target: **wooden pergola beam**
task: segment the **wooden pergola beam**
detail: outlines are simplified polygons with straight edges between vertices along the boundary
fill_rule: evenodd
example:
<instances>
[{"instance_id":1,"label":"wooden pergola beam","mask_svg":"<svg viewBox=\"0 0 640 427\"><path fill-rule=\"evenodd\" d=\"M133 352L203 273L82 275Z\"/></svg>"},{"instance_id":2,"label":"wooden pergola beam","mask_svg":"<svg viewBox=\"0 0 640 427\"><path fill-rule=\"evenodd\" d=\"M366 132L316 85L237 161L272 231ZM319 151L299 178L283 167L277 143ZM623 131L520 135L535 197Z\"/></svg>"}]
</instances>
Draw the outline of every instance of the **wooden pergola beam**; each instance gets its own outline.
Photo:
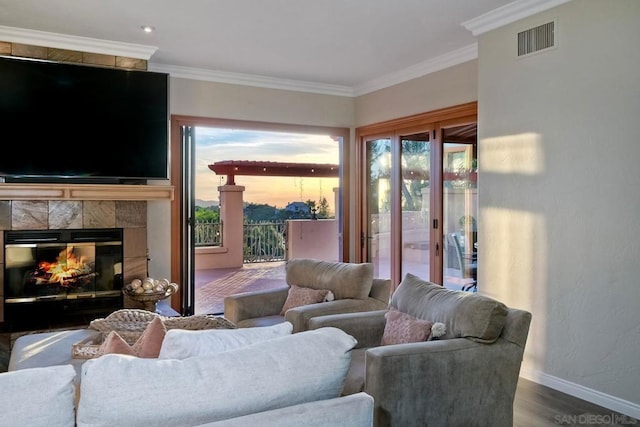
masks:
<instances>
[{"instance_id":1,"label":"wooden pergola beam","mask_svg":"<svg viewBox=\"0 0 640 427\"><path fill-rule=\"evenodd\" d=\"M235 185L235 175L256 176L281 176L331 178L335 178L339 177L339 165L331 164L299 163L276 162L262 161L242 161L229 160L225 161L221 161L208 165L209 169L219 175L227 175L227 185Z\"/></svg>"}]
</instances>

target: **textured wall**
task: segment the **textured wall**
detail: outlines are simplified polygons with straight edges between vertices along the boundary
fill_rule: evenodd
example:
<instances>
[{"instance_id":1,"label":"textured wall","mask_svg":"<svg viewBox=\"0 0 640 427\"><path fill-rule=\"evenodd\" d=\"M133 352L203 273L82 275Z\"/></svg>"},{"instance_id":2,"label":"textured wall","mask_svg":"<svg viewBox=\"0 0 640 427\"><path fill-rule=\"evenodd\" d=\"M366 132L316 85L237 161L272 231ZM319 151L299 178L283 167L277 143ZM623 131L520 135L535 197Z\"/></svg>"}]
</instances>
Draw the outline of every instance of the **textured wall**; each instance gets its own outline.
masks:
<instances>
[{"instance_id":1,"label":"textured wall","mask_svg":"<svg viewBox=\"0 0 640 427\"><path fill-rule=\"evenodd\" d=\"M637 280L640 275L640 223L637 216L640 211L638 121L640 114L640 51L636 45L640 39L640 1L620 0L613 2L575 0L527 19L487 33L479 37L479 139L480 221L479 240L483 242L478 271L484 291L509 304L533 311L533 321L525 356L524 373L538 380L604 399L600 403L617 404L620 411L640 413L640 338L640 287ZM556 48L522 58L516 58L516 33L556 18Z\"/></svg>"}]
</instances>

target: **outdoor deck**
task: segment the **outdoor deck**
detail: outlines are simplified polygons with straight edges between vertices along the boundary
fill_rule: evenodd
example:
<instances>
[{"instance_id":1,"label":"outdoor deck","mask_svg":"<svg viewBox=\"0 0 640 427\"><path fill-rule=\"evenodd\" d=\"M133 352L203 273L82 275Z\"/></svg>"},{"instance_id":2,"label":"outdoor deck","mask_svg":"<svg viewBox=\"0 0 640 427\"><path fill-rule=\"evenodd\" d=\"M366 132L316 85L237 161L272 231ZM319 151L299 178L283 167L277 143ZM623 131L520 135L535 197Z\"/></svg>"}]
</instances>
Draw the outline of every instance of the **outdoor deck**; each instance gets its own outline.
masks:
<instances>
[{"instance_id":1,"label":"outdoor deck","mask_svg":"<svg viewBox=\"0 0 640 427\"><path fill-rule=\"evenodd\" d=\"M242 267L234 268L196 270L195 279L195 314L224 314L224 298L230 295L243 292L278 288L285 285L285 279L284 260L275 262L245 263Z\"/></svg>"}]
</instances>

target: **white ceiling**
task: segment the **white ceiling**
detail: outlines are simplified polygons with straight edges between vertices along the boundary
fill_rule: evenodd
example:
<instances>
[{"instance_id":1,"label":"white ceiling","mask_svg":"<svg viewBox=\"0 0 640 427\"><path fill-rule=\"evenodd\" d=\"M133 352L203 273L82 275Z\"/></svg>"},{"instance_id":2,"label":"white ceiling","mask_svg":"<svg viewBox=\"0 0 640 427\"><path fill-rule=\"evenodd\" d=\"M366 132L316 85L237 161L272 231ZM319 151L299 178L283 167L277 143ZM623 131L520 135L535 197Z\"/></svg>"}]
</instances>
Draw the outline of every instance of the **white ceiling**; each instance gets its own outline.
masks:
<instances>
[{"instance_id":1,"label":"white ceiling","mask_svg":"<svg viewBox=\"0 0 640 427\"><path fill-rule=\"evenodd\" d=\"M476 39L470 21L478 28L483 15L492 13L501 20L506 13L522 17L524 10L538 11L542 6L562 2L557 0L378 0L31 0L0 0L0 40L47 46L108 53L109 48L140 49L140 57L148 56L150 70L163 71L179 76L307 91L348 95L362 94L475 58L477 54ZM155 33L147 34L140 29L144 25L155 26Z\"/></svg>"}]
</instances>

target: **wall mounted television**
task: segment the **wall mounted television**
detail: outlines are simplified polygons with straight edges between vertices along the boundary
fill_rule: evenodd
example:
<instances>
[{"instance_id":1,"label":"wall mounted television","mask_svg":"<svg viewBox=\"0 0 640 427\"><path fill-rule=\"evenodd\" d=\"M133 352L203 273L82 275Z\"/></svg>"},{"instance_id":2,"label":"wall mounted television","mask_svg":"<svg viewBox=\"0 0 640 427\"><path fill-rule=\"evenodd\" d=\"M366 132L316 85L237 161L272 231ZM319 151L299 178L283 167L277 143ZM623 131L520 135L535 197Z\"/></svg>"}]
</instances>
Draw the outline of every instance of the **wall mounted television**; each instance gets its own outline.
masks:
<instances>
[{"instance_id":1,"label":"wall mounted television","mask_svg":"<svg viewBox=\"0 0 640 427\"><path fill-rule=\"evenodd\" d=\"M0 57L0 144L4 152L0 157L0 177L9 182L143 183L147 180L165 180L169 178L169 75L165 73L120 69L8 57Z\"/></svg>"}]
</instances>

